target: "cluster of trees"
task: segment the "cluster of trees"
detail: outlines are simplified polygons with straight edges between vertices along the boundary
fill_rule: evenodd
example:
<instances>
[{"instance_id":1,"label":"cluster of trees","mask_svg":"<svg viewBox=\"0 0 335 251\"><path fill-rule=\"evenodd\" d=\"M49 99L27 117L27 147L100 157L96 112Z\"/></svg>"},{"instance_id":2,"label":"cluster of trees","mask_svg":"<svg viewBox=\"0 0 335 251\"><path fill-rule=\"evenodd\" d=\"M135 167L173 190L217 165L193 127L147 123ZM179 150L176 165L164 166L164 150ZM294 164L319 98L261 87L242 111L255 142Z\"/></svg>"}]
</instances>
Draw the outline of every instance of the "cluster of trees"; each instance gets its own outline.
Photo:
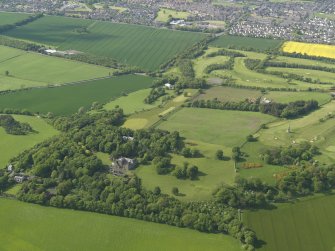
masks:
<instances>
[{"instance_id":1,"label":"cluster of trees","mask_svg":"<svg viewBox=\"0 0 335 251\"><path fill-rule=\"evenodd\" d=\"M195 148L192 149L187 147L186 148L185 146L181 152L182 155L186 158L197 158L202 156L199 150Z\"/></svg>"},{"instance_id":2,"label":"cluster of trees","mask_svg":"<svg viewBox=\"0 0 335 251\"><path fill-rule=\"evenodd\" d=\"M278 50L275 54L277 55L289 57L295 58L308 59L312 60L325 62L328 63L335 63L335 59L325 57L317 56L313 56L305 54L297 53L291 53L283 52L282 50Z\"/></svg>"},{"instance_id":3,"label":"cluster of trees","mask_svg":"<svg viewBox=\"0 0 335 251\"><path fill-rule=\"evenodd\" d=\"M187 79L194 79L195 77L195 73L193 67L192 61L189 59L181 59L183 60L179 60L177 64L180 70L183 77Z\"/></svg>"},{"instance_id":4,"label":"cluster of trees","mask_svg":"<svg viewBox=\"0 0 335 251\"><path fill-rule=\"evenodd\" d=\"M44 14L38 14L30 16L25 19L18 21L12 24L10 24L0 25L0 32L2 32L2 33L13 29L19 26L22 26L34 21L44 16L42 15Z\"/></svg>"},{"instance_id":5,"label":"cluster of trees","mask_svg":"<svg viewBox=\"0 0 335 251\"><path fill-rule=\"evenodd\" d=\"M314 100L306 101L303 100L299 101L291 102L287 104L271 102L272 103L260 103L260 99L257 99L254 103L247 100L239 102L227 101L223 102L217 99L211 100L196 100L191 103L187 103L187 107L207 108L211 109L234 110L260 112L278 117L285 118L294 118L305 115L319 108L318 102Z\"/></svg>"},{"instance_id":6,"label":"cluster of trees","mask_svg":"<svg viewBox=\"0 0 335 251\"><path fill-rule=\"evenodd\" d=\"M176 177L178 179L188 179L193 180L197 179L199 172L198 167L193 165L189 165L189 163L187 162L185 162L182 167L176 167L172 173L172 175Z\"/></svg>"},{"instance_id":7,"label":"cluster of trees","mask_svg":"<svg viewBox=\"0 0 335 251\"><path fill-rule=\"evenodd\" d=\"M0 115L0 126L4 128L6 132L6 133L16 135L26 135L29 133L33 132L33 130L29 124L27 123L22 123L18 121L17 121L10 115Z\"/></svg>"},{"instance_id":8,"label":"cluster of trees","mask_svg":"<svg viewBox=\"0 0 335 251\"><path fill-rule=\"evenodd\" d=\"M287 147L274 148L265 150L265 151L266 152L262 153L262 158L266 163L276 165L297 165L302 161L308 161L312 160L313 156L319 154L319 151L317 147L313 145L308 142L303 142L303 143L296 145L291 145Z\"/></svg>"},{"instance_id":9,"label":"cluster of trees","mask_svg":"<svg viewBox=\"0 0 335 251\"><path fill-rule=\"evenodd\" d=\"M227 101L223 102L217 99L212 99L214 100L196 100L191 103L187 103L187 106L192 107L213 109L228 110L250 111L258 112L259 110L259 103L252 103L246 100L246 101L237 102L231 101Z\"/></svg>"},{"instance_id":10,"label":"cluster of trees","mask_svg":"<svg viewBox=\"0 0 335 251\"><path fill-rule=\"evenodd\" d=\"M94 55L86 53L76 53L78 54L68 55L63 55L65 56L60 55L60 57L64 57L69 59L83 62L96 65L100 65L105 67L116 68L120 67L120 65L116 60L109 57L101 56Z\"/></svg>"},{"instance_id":11,"label":"cluster of trees","mask_svg":"<svg viewBox=\"0 0 335 251\"><path fill-rule=\"evenodd\" d=\"M274 102L267 104L260 104L259 108L260 112L278 117L285 118L290 118L290 119L299 117L308 114L313 111L319 108L318 102L314 100L304 101L305 100L301 100L299 101L291 102L287 104L276 103Z\"/></svg>"},{"instance_id":12,"label":"cluster of trees","mask_svg":"<svg viewBox=\"0 0 335 251\"><path fill-rule=\"evenodd\" d=\"M223 49L222 49L218 50L218 51L207 54L207 57L212 57L223 56L234 57L232 58L239 57L245 57L245 54L239 52L231 51Z\"/></svg>"},{"instance_id":13,"label":"cluster of trees","mask_svg":"<svg viewBox=\"0 0 335 251\"><path fill-rule=\"evenodd\" d=\"M8 108L3 108L5 109L0 109L0 114L15 114L22 115L33 116L33 113L32 113L25 109L20 110Z\"/></svg>"},{"instance_id":14,"label":"cluster of trees","mask_svg":"<svg viewBox=\"0 0 335 251\"><path fill-rule=\"evenodd\" d=\"M45 48L44 46L29 42L21 40L14 39L4 36L0 36L0 44L6 46L23 50L28 51L44 52Z\"/></svg>"},{"instance_id":15,"label":"cluster of trees","mask_svg":"<svg viewBox=\"0 0 335 251\"><path fill-rule=\"evenodd\" d=\"M331 68L323 66L317 65L305 65L294 63L280 62L266 61L264 64L265 67L274 67L289 68L304 69L315 70L324 71L328 72L335 73L335 68Z\"/></svg>"},{"instance_id":16,"label":"cluster of trees","mask_svg":"<svg viewBox=\"0 0 335 251\"><path fill-rule=\"evenodd\" d=\"M158 98L162 97L162 96L166 95L165 88L163 87L159 87L155 88L152 88L149 94L145 99L144 102L148 104L151 104L158 100Z\"/></svg>"}]
</instances>

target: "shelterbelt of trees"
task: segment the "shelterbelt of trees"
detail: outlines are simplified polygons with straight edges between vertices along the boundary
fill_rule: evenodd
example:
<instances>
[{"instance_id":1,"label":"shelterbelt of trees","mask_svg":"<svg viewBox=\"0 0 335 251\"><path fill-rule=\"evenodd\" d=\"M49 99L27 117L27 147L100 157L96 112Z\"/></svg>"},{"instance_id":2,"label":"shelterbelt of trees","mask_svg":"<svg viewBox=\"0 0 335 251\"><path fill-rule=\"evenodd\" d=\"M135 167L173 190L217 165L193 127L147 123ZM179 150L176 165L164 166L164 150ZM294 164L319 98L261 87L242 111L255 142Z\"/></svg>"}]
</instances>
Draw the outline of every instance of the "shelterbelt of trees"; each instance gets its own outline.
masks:
<instances>
[{"instance_id":1,"label":"shelterbelt of trees","mask_svg":"<svg viewBox=\"0 0 335 251\"><path fill-rule=\"evenodd\" d=\"M15 120L11 115L0 115L0 127L2 127L5 129L6 133L16 135L25 135L31 132L33 132L33 130L29 124L27 123L20 123L20 122Z\"/></svg>"},{"instance_id":2,"label":"shelterbelt of trees","mask_svg":"<svg viewBox=\"0 0 335 251\"><path fill-rule=\"evenodd\" d=\"M239 102L235 102L229 101L223 102L216 99L210 100L196 100L191 103L186 104L190 107L203 108L215 109L228 110L251 111L260 112L278 117L285 118L296 118L307 114L319 108L318 102L314 100L306 101L302 100L288 103L288 104L277 103L273 102L268 104L260 104L260 98L255 102L243 101Z\"/></svg>"}]
</instances>

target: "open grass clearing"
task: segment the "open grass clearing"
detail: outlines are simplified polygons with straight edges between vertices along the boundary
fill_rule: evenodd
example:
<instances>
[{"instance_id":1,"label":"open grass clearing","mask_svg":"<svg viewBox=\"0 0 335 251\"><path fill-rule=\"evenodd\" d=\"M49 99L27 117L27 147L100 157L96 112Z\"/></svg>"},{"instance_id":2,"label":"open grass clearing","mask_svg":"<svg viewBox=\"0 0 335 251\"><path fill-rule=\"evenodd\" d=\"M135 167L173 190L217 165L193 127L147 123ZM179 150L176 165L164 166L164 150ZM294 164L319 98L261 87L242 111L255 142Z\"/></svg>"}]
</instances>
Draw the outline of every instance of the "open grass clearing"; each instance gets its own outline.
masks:
<instances>
[{"instance_id":1,"label":"open grass clearing","mask_svg":"<svg viewBox=\"0 0 335 251\"><path fill-rule=\"evenodd\" d=\"M184 97L184 95L183 94L176 97L164 104L159 105L159 106L152 109L131 115L127 120L123 126L134 130L139 129L148 128L156 124L162 119L161 116L165 116L169 114L168 113L172 112L182 105L187 99L197 94L197 90L193 89L185 89L185 93L186 91L188 93L188 97Z\"/></svg>"},{"instance_id":2,"label":"open grass clearing","mask_svg":"<svg viewBox=\"0 0 335 251\"><path fill-rule=\"evenodd\" d=\"M309 78L313 80L318 81L329 83L334 83L335 81L335 73L328 72L324 71L315 70L305 69L291 68L273 67L269 67L265 69L270 72L272 71L281 72L283 73L294 74L305 77L305 78Z\"/></svg>"},{"instance_id":3,"label":"open grass clearing","mask_svg":"<svg viewBox=\"0 0 335 251\"><path fill-rule=\"evenodd\" d=\"M262 124L269 122L274 119L272 116L254 112L229 111L221 110L204 109L196 108L184 108L173 114L165 121L159 125L159 128L170 131L179 131L183 137L191 140L230 147L238 146L245 141L246 136L256 131L260 126Z\"/></svg>"},{"instance_id":4,"label":"open grass clearing","mask_svg":"<svg viewBox=\"0 0 335 251\"><path fill-rule=\"evenodd\" d=\"M334 236L335 226L333 223L335 220L335 216L333 212L335 205L335 195L326 196L322 195L315 196L303 199L299 202L293 203L277 204L278 209L272 210L260 210L253 212L244 212L243 219L248 226L255 230L259 239L265 242L259 250L266 251L271 251L292 250L297 251L334 250L335 246L335 241Z\"/></svg>"},{"instance_id":5,"label":"open grass clearing","mask_svg":"<svg viewBox=\"0 0 335 251\"><path fill-rule=\"evenodd\" d=\"M185 11L179 11L171 9L163 8L161 8L157 14L157 16L155 20L161 22L167 22L170 18L181 19L187 19L188 16L190 16L190 13Z\"/></svg>"},{"instance_id":6,"label":"open grass clearing","mask_svg":"<svg viewBox=\"0 0 335 251\"><path fill-rule=\"evenodd\" d=\"M46 113L51 112L57 115L67 115L77 112L80 107L89 108L93 102L104 103L121 96L125 93L129 93L150 87L152 83L152 78L143 76L133 75L125 75L99 80L90 81L83 83L51 88L39 88L14 92L6 94L0 96L0 108L4 108L27 109L32 112Z\"/></svg>"},{"instance_id":7,"label":"open grass clearing","mask_svg":"<svg viewBox=\"0 0 335 251\"><path fill-rule=\"evenodd\" d=\"M0 224L1 228L0 241L0 249L6 251L20 250L29 251L48 251L71 250L92 251L90 250L105 251L115 250L122 251L136 250L157 251L199 251L204 249L214 251L222 250L222 248L233 251L240 251L240 245L238 241L229 236L221 235L200 233L193 230L185 229L131 219L100 214L47 207L25 203L14 200L0 199Z\"/></svg>"},{"instance_id":8,"label":"open grass clearing","mask_svg":"<svg viewBox=\"0 0 335 251\"><path fill-rule=\"evenodd\" d=\"M273 91L262 95L266 98L278 103L286 103L293 102L299 100L306 100L306 101L310 100L314 100L318 101L319 105L323 105L331 100L331 96L329 93L325 92L308 92L304 91L298 92L289 92Z\"/></svg>"},{"instance_id":9,"label":"open grass clearing","mask_svg":"<svg viewBox=\"0 0 335 251\"><path fill-rule=\"evenodd\" d=\"M166 29L160 29L144 26L125 24L71 18L55 16L46 16L37 20L22 27L9 31L6 35L22 39L29 40L53 46L60 50L67 50L72 49L83 52L100 56L105 56L113 58L122 63L140 67L146 70L157 70L159 66L194 44L205 38L205 34L192 32L174 31ZM85 28L86 32L80 32Z\"/></svg>"},{"instance_id":10,"label":"open grass clearing","mask_svg":"<svg viewBox=\"0 0 335 251\"><path fill-rule=\"evenodd\" d=\"M215 86L213 87L208 89L204 91L205 93L199 95L198 100L209 100L216 99L223 102L231 101L232 102L238 102L243 101L247 99L255 99L261 96L262 96L261 92L257 90L256 90L237 88L219 86Z\"/></svg>"},{"instance_id":11,"label":"open grass clearing","mask_svg":"<svg viewBox=\"0 0 335 251\"><path fill-rule=\"evenodd\" d=\"M58 133L52 126L42 119L37 117L17 115L13 115L16 121L28 123L36 132L25 135L11 135L6 133L4 129L0 126L0 153L1 151L0 160L0 168L4 168L6 164L8 164L9 160L25 150L26 150L32 147L36 144L41 142L48 138L52 137Z\"/></svg>"},{"instance_id":12,"label":"open grass clearing","mask_svg":"<svg viewBox=\"0 0 335 251\"><path fill-rule=\"evenodd\" d=\"M113 109L117 106L121 107L124 111L125 114L130 114L147 110L151 109L158 106L160 102L158 101L152 104L145 104L144 100L150 93L151 89L145 89L130 93L126 96L123 96L116 99L108 103L104 106L104 109L108 110L112 110Z\"/></svg>"}]
</instances>

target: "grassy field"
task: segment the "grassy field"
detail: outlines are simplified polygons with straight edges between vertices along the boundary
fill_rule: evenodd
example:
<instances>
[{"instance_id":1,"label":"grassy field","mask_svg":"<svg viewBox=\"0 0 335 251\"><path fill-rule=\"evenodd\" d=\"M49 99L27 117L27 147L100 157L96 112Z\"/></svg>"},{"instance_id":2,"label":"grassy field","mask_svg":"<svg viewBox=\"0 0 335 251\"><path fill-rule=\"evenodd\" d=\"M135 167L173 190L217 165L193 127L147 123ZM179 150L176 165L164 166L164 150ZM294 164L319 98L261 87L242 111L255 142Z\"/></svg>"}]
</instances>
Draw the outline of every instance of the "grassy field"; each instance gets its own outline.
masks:
<instances>
[{"instance_id":1,"label":"grassy field","mask_svg":"<svg viewBox=\"0 0 335 251\"><path fill-rule=\"evenodd\" d=\"M275 91L267 93L263 96L278 103L287 103L292 102L298 100L313 100L311 99L318 101L319 105L323 105L331 100L331 97L329 93L315 92L288 92Z\"/></svg>"},{"instance_id":2,"label":"grassy field","mask_svg":"<svg viewBox=\"0 0 335 251\"><path fill-rule=\"evenodd\" d=\"M320 120L330 114L335 114L335 102L328 103L318 110L304 117L293 120L279 120L268 124L268 129L263 129L254 135L258 138L257 142L248 143L241 149L249 155L246 159L247 162L259 163L264 166L260 168L250 169L241 169L239 174L243 177L258 177L271 183L275 182L274 174L290 171L287 169L288 168L268 165L261 160L259 156L263 149L267 149L271 147L287 146L296 143L307 141L319 147L321 154L314 157L321 162L319 163L332 164L335 160L335 128L334 130L335 119L329 119L324 122L320 122ZM287 129L290 125L291 133L287 133ZM239 165L242 166L243 163Z\"/></svg>"},{"instance_id":3,"label":"grassy field","mask_svg":"<svg viewBox=\"0 0 335 251\"><path fill-rule=\"evenodd\" d=\"M185 11L178 11L170 9L165 8L161 8L159 11L155 20L161 22L167 22L172 16L172 18L181 19L185 19L191 14Z\"/></svg>"},{"instance_id":4,"label":"grassy field","mask_svg":"<svg viewBox=\"0 0 335 251\"><path fill-rule=\"evenodd\" d=\"M236 84L244 86L250 86L268 88L266 87L275 88L295 88L303 90L307 90L310 87L324 89L329 89L329 85L314 84L310 84L305 82L294 80L288 83L286 79L273 75L260 73L249 69L246 67L244 62L245 58L235 58L235 62L233 70L220 70L214 71L212 75L217 77L230 76L236 81Z\"/></svg>"},{"instance_id":5,"label":"grassy field","mask_svg":"<svg viewBox=\"0 0 335 251\"><path fill-rule=\"evenodd\" d=\"M172 99L166 103L158 107L156 107L147 111L145 111L131 115L125 123L124 126L125 127L136 130L137 129L139 129L148 128L152 126L160 120L160 115L166 115L170 112L173 111L179 107L190 97L191 97L197 93L197 90L193 89L187 89L184 91L188 93L188 97L185 97L183 94L176 97Z\"/></svg>"},{"instance_id":6,"label":"grassy field","mask_svg":"<svg viewBox=\"0 0 335 251\"><path fill-rule=\"evenodd\" d=\"M152 83L152 78L134 75L127 75L98 80L83 83L52 88L40 88L10 93L0 96L0 108L5 108L28 109L28 111L45 113L52 112L58 115L66 115L77 112L80 107L89 108L92 103L96 101L102 103L108 102L110 100L121 96L125 93L130 93L142 89L150 87Z\"/></svg>"},{"instance_id":7,"label":"grassy field","mask_svg":"<svg viewBox=\"0 0 335 251\"><path fill-rule=\"evenodd\" d=\"M164 29L158 29L149 27L98 21L51 16L47 16L29 24L11 31L6 34L21 39L29 40L54 46L61 50L72 49L100 56L107 56L115 59L122 63L137 66L147 70L157 70L159 66L190 46L204 38L204 34L198 33L175 31ZM83 28L86 28L86 32L82 32Z\"/></svg>"},{"instance_id":8,"label":"grassy field","mask_svg":"<svg viewBox=\"0 0 335 251\"><path fill-rule=\"evenodd\" d=\"M201 173L197 180L180 180L170 174L164 175L158 175L153 165L147 165L138 167L135 172L137 176L142 179L142 184L148 189L152 190L158 185L164 193L172 195L172 187L178 187L181 194L181 196L176 197L184 201L190 201L209 200L214 189L222 183L233 185L235 177L234 164L232 160L223 161L215 159L215 152L219 149L223 150L225 154L230 155L231 148L220 145L212 144L191 140L187 140L186 142L189 147L199 149L204 156L200 158L185 158L181 156L173 155L172 163L181 167L185 161L198 167Z\"/></svg>"},{"instance_id":9,"label":"grassy field","mask_svg":"<svg viewBox=\"0 0 335 251\"><path fill-rule=\"evenodd\" d=\"M223 102L229 101L238 102L243 101L246 99L251 99L260 97L262 95L260 91L256 90L238 88L224 87L220 86L216 86L206 90L204 94L199 95L198 100L208 100L217 99Z\"/></svg>"},{"instance_id":10,"label":"grassy field","mask_svg":"<svg viewBox=\"0 0 335 251\"><path fill-rule=\"evenodd\" d=\"M289 57L281 56L277 56L276 58L272 59L271 58L271 62L283 62L287 63L303 65L310 66L318 66L322 67L335 68L335 64L329 63L324 62L320 61L306 59Z\"/></svg>"},{"instance_id":11,"label":"grassy field","mask_svg":"<svg viewBox=\"0 0 335 251\"><path fill-rule=\"evenodd\" d=\"M247 212L243 214L244 221L255 231L257 235L264 243L259 250L266 251L280 251L284 250L305 251L317 251L315 250L331 251L335 249L335 241L334 236L335 226L333 223L335 220L334 210L335 204L335 196L319 196L308 198L293 204L278 204L278 209L272 210L261 210L253 212Z\"/></svg>"},{"instance_id":12,"label":"grassy field","mask_svg":"<svg viewBox=\"0 0 335 251\"><path fill-rule=\"evenodd\" d=\"M160 104L160 102L158 101L152 104L148 104L144 103L144 99L148 96L151 90L152 89L144 89L128 94L127 96L123 96L116 99L108 103L104 106L104 109L108 110L112 110L113 109L117 106L123 108L125 114L131 114L136 112L140 112L144 110L148 110L153 108Z\"/></svg>"},{"instance_id":13,"label":"grassy field","mask_svg":"<svg viewBox=\"0 0 335 251\"><path fill-rule=\"evenodd\" d=\"M113 250L124 251L134 250L159 251L198 251L202 250L217 251L224 249L232 251L237 251L241 250L238 241L230 237L222 235L200 233L192 230L184 229L153 223L118 217L85 212L44 207L25 203L13 200L0 199L0 225L2 230L0 230L0 249L4 251L12 251L16 250L25 251L57 251L61 250L78 251L86 251L90 250L105 251Z\"/></svg>"},{"instance_id":14,"label":"grassy field","mask_svg":"<svg viewBox=\"0 0 335 251\"><path fill-rule=\"evenodd\" d=\"M250 48L258 50L263 51L276 48L280 46L282 42L281 40L257 38L238 36L234 36L226 35L225 36L221 36L212 42L211 45L217 47L222 47L224 48L233 47L237 49L241 49Z\"/></svg>"},{"instance_id":15,"label":"grassy field","mask_svg":"<svg viewBox=\"0 0 335 251\"><path fill-rule=\"evenodd\" d=\"M272 117L264 114L252 112L228 111L193 108L185 108L170 116L167 121L162 123L159 128L171 131L179 131L181 135L188 139L213 144L221 145L229 147L237 146L244 142L247 135L257 130L261 124L266 123L274 119Z\"/></svg>"},{"instance_id":16,"label":"grassy field","mask_svg":"<svg viewBox=\"0 0 335 251\"><path fill-rule=\"evenodd\" d=\"M265 70L272 71L274 71L291 74L294 74L302 76L306 78L310 78L313 80L329 83L334 83L335 79L335 73L328 72L324 71L313 70L305 69L289 68L273 67L269 67Z\"/></svg>"},{"instance_id":17,"label":"grassy field","mask_svg":"<svg viewBox=\"0 0 335 251\"><path fill-rule=\"evenodd\" d=\"M0 13L0 25L4 25L13 24L17 22L21 21L29 17L30 15L31 14L19 13L1 12Z\"/></svg>"},{"instance_id":18,"label":"grassy field","mask_svg":"<svg viewBox=\"0 0 335 251\"><path fill-rule=\"evenodd\" d=\"M98 66L62 59L60 58L47 56L35 53L26 52L24 51L2 46L0 46L0 90L11 90L30 87L53 85L79 81L107 76L115 70ZM8 70L9 76L5 75Z\"/></svg>"},{"instance_id":19,"label":"grassy field","mask_svg":"<svg viewBox=\"0 0 335 251\"><path fill-rule=\"evenodd\" d=\"M335 58L335 46L331 45L319 44L304 43L298 42L288 41L290 42L285 42L282 47L283 52L293 53L297 53L306 54L312 56L317 56L331 58Z\"/></svg>"},{"instance_id":20,"label":"grassy field","mask_svg":"<svg viewBox=\"0 0 335 251\"><path fill-rule=\"evenodd\" d=\"M4 129L0 126L0 153L1 151L0 160L0 168L5 167L9 160L19 154L19 153L32 147L36 144L41 142L44 140L57 134L57 131L50 125L46 123L43 119L35 117L18 115L14 115L14 118L19 121L28 123L37 133L31 133L27 135L11 135L6 133Z\"/></svg>"}]
</instances>

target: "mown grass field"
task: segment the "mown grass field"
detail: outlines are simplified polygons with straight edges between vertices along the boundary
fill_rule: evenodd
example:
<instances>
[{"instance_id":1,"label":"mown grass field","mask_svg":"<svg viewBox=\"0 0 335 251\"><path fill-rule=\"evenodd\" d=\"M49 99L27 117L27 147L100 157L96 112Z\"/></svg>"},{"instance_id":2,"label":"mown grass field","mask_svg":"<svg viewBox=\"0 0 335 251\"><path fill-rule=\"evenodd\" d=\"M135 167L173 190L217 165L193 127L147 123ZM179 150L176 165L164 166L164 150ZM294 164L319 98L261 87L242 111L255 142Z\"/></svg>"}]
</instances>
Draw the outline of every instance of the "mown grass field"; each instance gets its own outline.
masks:
<instances>
[{"instance_id":1,"label":"mown grass field","mask_svg":"<svg viewBox=\"0 0 335 251\"><path fill-rule=\"evenodd\" d=\"M4 251L11 251L15 250L26 251L45 251L74 250L89 251L93 250L100 251L108 251L112 250L125 251L133 250L160 251L198 251L202 250L217 251L224 249L232 251L240 251L240 245L238 241L229 236L202 233L191 230L178 228L165 225L106 215L77 211L44 207L39 206L12 200L0 199L0 249Z\"/></svg>"},{"instance_id":2,"label":"mown grass field","mask_svg":"<svg viewBox=\"0 0 335 251\"><path fill-rule=\"evenodd\" d=\"M262 96L261 92L257 90L246 89L238 88L216 86L211 88L204 91L205 93L200 95L197 99L200 100L208 100L217 99L223 102L231 101L234 102L239 102L248 99L258 98L258 97Z\"/></svg>"},{"instance_id":3,"label":"mown grass field","mask_svg":"<svg viewBox=\"0 0 335 251\"><path fill-rule=\"evenodd\" d=\"M6 164L8 164L9 160L19 154L19 153L32 147L36 144L41 142L46 139L55 135L58 133L55 129L45 121L43 119L35 117L18 115L14 115L14 118L19 121L28 123L37 133L31 133L27 135L11 135L6 133L4 129L0 126L0 153L1 151L0 158L0 168L4 168Z\"/></svg>"},{"instance_id":4,"label":"mown grass field","mask_svg":"<svg viewBox=\"0 0 335 251\"><path fill-rule=\"evenodd\" d=\"M185 11L178 11L170 9L165 8L161 8L159 11L155 20L161 22L166 22L172 17L178 19L185 19L191 14Z\"/></svg>"},{"instance_id":5,"label":"mown grass field","mask_svg":"<svg viewBox=\"0 0 335 251\"><path fill-rule=\"evenodd\" d=\"M122 108L125 114L131 114L133 113L151 109L158 106L161 103L158 101L152 104L147 104L143 101L149 94L151 90L152 89L145 89L130 93L127 96L123 96L116 99L104 105L104 109L109 110L111 110L118 106Z\"/></svg>"},{"instance_id":6,"label":"mown grass field","mask_svg":"<svg viewBox=\"0 0 335 251\"><path fill-rule=\"evenodd\" d=\"M226 48L233 47L236 49L243 49L250 48L258 50L263 51L270 49L274 49L280 46L282 42L281 40L257 38L239 36L235 36L225 35L225 36L221 36L212 42L211 45L217 47L221 47Z\"/></svg>"},{"instance_id":7,"label":"mown grass field","mask_svg":"<svg viewBox=\"0 0 335 251\"><path fill-rule=\"evenodd\" d=\"M46 16L27 25L8 32L7 35L22 39L29 40L54 46L61 50L73 49L79 51L101 56L107 56L115 59L122 63L136 66L148 70L157 70L159 66L167 61L182 51L204 38L204 34L152 28L143 26L123 24L119 24L108 22L86 20L53 16ZM81 32L82 28L86 28L86 32Z\"/></svg>"},{"instance_id":8,"label":"mown grass field","mask_svg":"<svg viewBox=\"0 0 335 251\"><path fill-rule=\"evenodd\" d=\"M242 217L246 224L256 231L257 237L265 243L257 250L268 251L280 251L284 250L305 251L317 251L315 250L332 251L335 247L335 241L334 237L335 227L333 223L335 220L334 210L335 204L335 195L325 196L318 195L311 198L307 198L293 204L278 204L278 209L272 210L261 210L253 212L245 212Z\"/></svg>"},{"instance_id":9,"label":"mown grass field","mask_svg":"<svg viewBox=\"0 0 335 251\"><path fill-rule=\"evenodd\" d=\"M230 58L226 56L208 57L204 56L193 60L193 66L196 76L197 77L199 78L209 75L205 73L205 71L206 67L213 64L222 64L226 63L229 59Z\"/></svg>"},{"instance_id":10,"label":"mown grass field","mask_svg":"<svg viewBox=\"0 0 335 251\"><path fill-rule=\"evenodd\" d=\"M181 135L188 139L212 144L223 145L229 147L239 146L241 144L245 141L246 136L256 131L260 125L272 121L273 117L268 115L252 112L229 111L223 110L201 109L197 108L185 108L171 115L166 122L160 124L159 128L170 131L179 131Z\"/></svg>"},{"instance_id":11,"label":"mown grass field","mask_svg":"<svg viewBox=\"0 0 335 251\"><path fill-rule=\"evenodd\" d=\"M306 78L311 78L312 80L324 82L329 83L334 83L335 79L335 73L328 72L316 70L302 69L292 68L272 67L268 67L267 70L270 71L274 71L291 74L294 74L305 77Z\"/></svg>"},{"instance_id":12,"label":"mown grass field","mask_svg":"<svg viewBox=\"0 0 335 251\"><path fill-rule=\"evenodd\" d=\"M0 46L0 90L13 90L22 88L42 86L62 84L65 83L74 82L108 76L113 73L114 69L107 68L88 64L39 54L35 53L27 52L3 46ZM8 76L6 75L6 71L10 72Z\"/></svg>"},{"instance_id":13,"label":"mown grass field","mask_svg":"<svg viewBox=\"0 0 335 251\"><path fill-rule=\"evenodd\" d=\"M318 101L319 105L323 105L331 100L331 97L329 93L323 92L308 92L304 91L300 92L289 92L273 91L265 94L263 96L278 103L287 103L292 102L298 100L313 100L311 99Z\"/></svg>"},{"instance_id":14,"label":"mown grass field","mask_svg":"<svg viewBox=\"0 0 335 251\"><path fill-rule=\"evenodd\" d=\"M288 41L290 42L285 42L282 47L282 51L289 53L295 53L306 54L310 56L315 56L331 58L335 58L335 46L331 45L319 44L315 44L298 42Z\"/></svg>"},{"instance_id":15,"label":"mown grass field","mask_svg":"<svg viewBox=\"0 0 335 251\"><path fill-rule=\"evenodd\" d=\"M4 25L13 24L17 22L21 21L29 17L30 15L31 14L22 13L18 13L4 12L0 12L0 25Z\"/></svg>"},{"instance_id":16,"label":"mown grass field","mask_svg":"<svg viewBox=\"0 0 335 251\"><path fill-rule=\"evenodd\" d=\"M148 77L133 75L127 75L98 80L90 81L83 83L52 88L39 88L14 92L3 95L0 96L0 108L6 108L27 109L32 112L46 113L51 112L57 115L67 115L77 112L80 107L89 108L93 102L104 103L121 96L125 93L129 93L150 87L152 83L152 78Z\"/></svg>"}]
</instances>

